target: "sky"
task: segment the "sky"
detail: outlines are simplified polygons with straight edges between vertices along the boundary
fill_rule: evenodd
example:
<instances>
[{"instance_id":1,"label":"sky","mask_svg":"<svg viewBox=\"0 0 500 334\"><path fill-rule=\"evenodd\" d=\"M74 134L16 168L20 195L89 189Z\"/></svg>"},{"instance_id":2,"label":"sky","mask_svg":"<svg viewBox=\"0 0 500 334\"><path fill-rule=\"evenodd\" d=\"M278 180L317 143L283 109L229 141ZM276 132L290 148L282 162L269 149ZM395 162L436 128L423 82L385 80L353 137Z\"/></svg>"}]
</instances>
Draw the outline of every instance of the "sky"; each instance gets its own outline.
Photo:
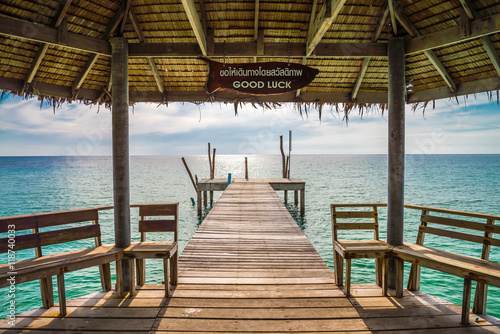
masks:
<instances>
[{"instance_id":1,"label":"sky","mask_svg":"<svg viewBox=\"0 0 500 334\"><path fill-rule=\"evenodd\" d=\"M325 107L320 121L317 111L312 110L306 115L302 115L290 105L284 105L278 109L266 110L249 105L240 107L236 117L233 104L208 103L203 105L172 103L167 106L141 103L130 108L130 155L186 155L205 154L208 141L217 149L217 154L279 154L279 136L284 135L287 142L289 129L293 131L292 150L293 154L387 154L388 113L377 110L360 115L356 110L351 112L348 124L335 110ZM111 131L111 112L104 107L88 106L81 103L65 104L55 110L47 104L41 105L37 99L26 100L13 96L5 96L0 103L0 156L55 156L76 155L91 156L112 154ZM425 110L419 109L412 111L410 104L406 108L406 135L405 150L407 154L500 154L500 108L494 93L494 101L490 101L485 93L467 98L449 99L436 101L434 109L431 102Z\"/></svg>"}]
</instances>

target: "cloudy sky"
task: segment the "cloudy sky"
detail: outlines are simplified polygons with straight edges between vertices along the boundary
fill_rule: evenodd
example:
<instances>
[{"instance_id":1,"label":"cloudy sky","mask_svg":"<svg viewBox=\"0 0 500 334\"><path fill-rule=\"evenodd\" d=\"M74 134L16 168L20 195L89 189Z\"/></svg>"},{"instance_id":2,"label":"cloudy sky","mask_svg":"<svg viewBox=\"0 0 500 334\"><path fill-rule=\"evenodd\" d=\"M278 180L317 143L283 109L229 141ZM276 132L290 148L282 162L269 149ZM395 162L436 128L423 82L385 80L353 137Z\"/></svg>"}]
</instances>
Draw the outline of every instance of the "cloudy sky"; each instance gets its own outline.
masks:
<instances>
[{"instance_id":1,"label":"cloudy sky","mask_svg":"<svg viewBox=\"0 0 500 334\"><path fill-rule=\"evenodd\" d=\"M371 112L360 117L357 111L352 112L347 127L340 114L326 109L320 122L316 110L302 116L290 105L274 110L256 109L250 106L240 108L238 116L234 115L234 105L215 104L197 105L175 103L168 106L152 104L139 104L130 110L130 150L132 155L182 155L205 154L207 142L211 142L219 154L279 154L279 135L288 135L288 130L293 130L293 153L299 154L387 154L387 115L379 111ZM51 106L44 105L40 109L40 102L35 99L23 100L17 97L7 96L0 103L0 156L61 155L111 155L111 115L109 110L76 103L63 105L54 112ZM435 110L430 103L424 114L421 109L414 112L407 105L406 116L406 154L466 154L471 153L500 154L500 106L495 101L490 102L485 94L459 99L459 104L454 100L441 100L436 102Z\"/></svg>"}]
</instances>

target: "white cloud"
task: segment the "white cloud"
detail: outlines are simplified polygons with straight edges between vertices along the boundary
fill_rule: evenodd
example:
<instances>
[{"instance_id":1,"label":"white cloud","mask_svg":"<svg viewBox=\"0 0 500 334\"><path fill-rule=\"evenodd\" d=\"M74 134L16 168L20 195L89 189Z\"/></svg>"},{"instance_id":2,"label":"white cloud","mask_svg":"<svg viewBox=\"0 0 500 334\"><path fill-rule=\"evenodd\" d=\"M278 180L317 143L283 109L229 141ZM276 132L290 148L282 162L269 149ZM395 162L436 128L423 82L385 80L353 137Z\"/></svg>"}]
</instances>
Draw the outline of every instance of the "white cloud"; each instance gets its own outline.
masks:
<instances>
[{"instance_id":1,"label":"white cloud","mask_svg":"<svg viewBox=\"0 0 500 334\"><path fill-rule=\"evenodd\" d=\"M205 154L206 144L209 140L218 150L218 154L279 154L279 134L288 138L288 129L293 130L293 153L299 154L387 154L387 112L383 115L379 112L365 114L362 119L353 110L348 127L334 111L333 116L326 109L321 123L316 112L303 117L289 105L273 110L256 109L249 105L240 107L238 116L234 116L234 105L214 104L197 105L176 103L167 105L141 104L136 105L130 115L131 154ZM39 155L61 155L72 154L95 155L111 155L111 112L104 108L91 107L80 104L63 105L53 114L52 107L39 108L39 100L7 99L0 103L0 155ZM498 105L490 103L484 95L476 99L472 97L466 103L447 100L436 101L435 110L430 103L423 115L421 109L414 112L407 105L406 118L406 153L500 153L500 116Z\"/></svg>"}]
</instances>

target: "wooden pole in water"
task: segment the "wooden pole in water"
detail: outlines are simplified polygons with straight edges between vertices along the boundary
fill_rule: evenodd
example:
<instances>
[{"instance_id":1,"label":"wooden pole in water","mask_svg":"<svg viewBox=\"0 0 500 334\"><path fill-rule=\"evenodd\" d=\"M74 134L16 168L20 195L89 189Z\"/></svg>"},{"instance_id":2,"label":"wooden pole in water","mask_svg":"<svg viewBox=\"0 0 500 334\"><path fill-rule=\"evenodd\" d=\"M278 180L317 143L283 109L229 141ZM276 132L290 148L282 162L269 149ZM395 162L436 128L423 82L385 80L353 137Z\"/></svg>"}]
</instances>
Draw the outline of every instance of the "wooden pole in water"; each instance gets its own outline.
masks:
<instances>
[{"instance_id":1,"label":"wooden pole in water","mask_svg":"<svg viewBox=\"0 0 500 334\"><path fill-rule=\"evenodd\" d=\"M196 192L197 190L197 186L189 168L187 164L187 162L186 162L184 157L181 158L184 165L190 178L190 179L195 190Z\"/></svg>"},{"instance_id":2,"label":"wooden pole in water","mask_svg":"<svg viewBox=\"0 0 500 334\"><path fill-rule=\"evenodd\" d=\"M286 164L284 151L283 146L283 137L281 134L280 139L280 148L282 159L282 177L285 178L286 178Z\"/></svg>"},{"instance_id":3,"label":"wooden pole in water","mask_svg":"<svg viewBox=\"0 0 500 334\"><path fill-rule=\"evenodd\" d=\"M211 159L211 150L210 143L208 143L208 156L209 164L210 174L210 178L213 178L212 164Z\"/></svg>"},{"instance_id":4,"label":"wooden pole in water","mask_svg":"<svg viewBox=\"0 0 500 334\"><path fill-rule=\"evenodd\" d=\"M130 206L129 154L129 87L128 64L128 39L121 37L111 37L110 42L112 51L111 66L112 94L112 136L113 158L113 178L114 200L114 213L115 243L117 247L123 248L131 245ZM131 282L128 268L129 260L122 260L123 271L119 279L123 285L123 291L130 291L131 284L136 284Z\"/></svg>"},{"instance_id":5,"label":"wooden pole in water","mask_svg":"<svg viewBox=\"0 0 500 334\"><path fill-rule=\"evenodd\" d=\"M388 63L389 67L388 78L388 102L389 106L388 127L389 132L388 163L388 183L387 238L388 242L393 245L401 245L403 242L404 218L404 165L405 153L404 149L405 145L405 93L406 86L405 77L405 42L404 38L391 38L388 43ZM388 284L389 288L396 288L397 278L397 265L394 259L390 259L389 264L389 271Z\"/></svg>"},{"instance_id":6,"label":"wooden pole in water","mask_svg":"<svg viewBox=\"0 0 500 334\"><path fill-rule=\"evenodd\" d=\"M215 160L216 150L214 147L213 151L212 168L212 173L211 178L213 179L215 176Z\"/></svg>"},{"instance_id":7,"label":"wooden pole in water","mask_svg":"<svg viewBox=\"0 0 500 334\"><path fill-rule=\"evenodd\" d=\"M248 176L248 160L246 156L245 159L245 178L248 182L249 177Z\"/></svg>"}]
</instances>

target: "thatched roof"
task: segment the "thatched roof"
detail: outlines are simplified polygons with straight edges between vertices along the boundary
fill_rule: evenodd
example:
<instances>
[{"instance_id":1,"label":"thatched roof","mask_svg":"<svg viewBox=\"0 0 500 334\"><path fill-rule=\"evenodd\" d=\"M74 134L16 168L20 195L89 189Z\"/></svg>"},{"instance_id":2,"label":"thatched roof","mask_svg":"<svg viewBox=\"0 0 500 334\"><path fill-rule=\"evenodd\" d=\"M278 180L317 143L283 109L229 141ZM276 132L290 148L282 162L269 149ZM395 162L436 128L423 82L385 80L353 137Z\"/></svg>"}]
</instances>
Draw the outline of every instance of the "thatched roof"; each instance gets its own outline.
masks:
<instances>
[{"instance_id":1,"label":"thatched roof","mask_svg":"<svg viewBox=\"0 0 500 334\"><path fill-rule=\"evenodd\" d=\"M23 95L37 95L61 101L80 99L90 103L110 103L110 36L124 36L129 42L130 103L143 101L158 102L180 101L199 102L218 100L223 101L333 103L385 104L387 100L387 41L394 36L406 36L406 62L407 102L417 102L500 89L500 3L496 0L371 0L301 0L297 1L269 0L215 1L207 0L0 0L0 90ZM261 62L276 61L300 63L321 70L314 81L300 91L264 97L254 97L227 91L209 95L203 90L209 68L200 56L227 63Z\"/></svg>"}]
</instances>

